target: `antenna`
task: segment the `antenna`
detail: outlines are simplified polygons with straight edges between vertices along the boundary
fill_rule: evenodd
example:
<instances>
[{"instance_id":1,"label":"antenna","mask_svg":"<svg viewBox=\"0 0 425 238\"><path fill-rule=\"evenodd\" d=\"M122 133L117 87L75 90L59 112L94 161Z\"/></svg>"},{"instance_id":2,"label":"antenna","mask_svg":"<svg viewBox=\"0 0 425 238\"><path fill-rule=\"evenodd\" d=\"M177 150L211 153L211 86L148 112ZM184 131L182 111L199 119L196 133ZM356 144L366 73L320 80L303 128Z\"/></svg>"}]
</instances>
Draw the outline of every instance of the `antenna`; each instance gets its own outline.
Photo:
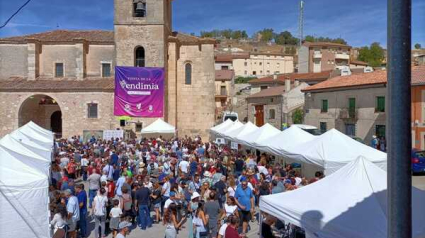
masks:
<instances>
[{"instance_id":1,"label":"antenna","mask_svg":"<svg viewBox=\"0 0 425 238\"><path fill-rule=\"evenodd\" d=\"M299 31L299 43L300 47L302 45L303 37L303 27L304 21L303 23L304 18L303 20L304 6L304 1L302 0L300 2L300 10L298 31Z\"/></svg>"}]
</instances>

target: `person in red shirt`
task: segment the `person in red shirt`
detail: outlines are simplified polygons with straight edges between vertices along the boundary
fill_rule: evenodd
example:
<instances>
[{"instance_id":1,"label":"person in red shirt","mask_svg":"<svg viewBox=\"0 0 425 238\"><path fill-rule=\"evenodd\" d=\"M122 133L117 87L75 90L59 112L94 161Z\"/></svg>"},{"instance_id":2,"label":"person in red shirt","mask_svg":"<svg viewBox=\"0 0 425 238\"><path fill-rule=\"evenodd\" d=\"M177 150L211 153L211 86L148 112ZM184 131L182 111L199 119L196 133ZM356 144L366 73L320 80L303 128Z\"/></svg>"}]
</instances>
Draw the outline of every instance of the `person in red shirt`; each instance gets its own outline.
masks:
<instances>
[{"instance_id":1,"label":"person in red shirt","mask_svg":"<svg viewBox=\"0 0 425 238\"><path fill-rule=\"evenodd\" d=\"M231 218L230 216L230 222L226 229L224 238L225 237L228 238L244 238L245 236L244 234L240 236L237 230L239 222L239 220L236 216L232 216Z\"/></svg>"},{"instance_id":2,"label":"person in red shirt","mask_svg":"<svg viewBox=\"0 0 425 238\"><path fill-rule=\"evenodd\" d=\"M71 159L67 166L68 177L72 179L76 179L75 172L76 174L76 168L77 166L74 160L75 159Z\"/></svg>"},{"instance_id":3,"label":"person in red shirt","mask_svg":"<svg viewBox=\"0 0 425 238\"><path fill-rule=\"evenodd\" d=\"M107 197L110 198L114 198L115 196L115 186L114 182L112 178L108 178L107 181L107 192L108 190Z\"/></svg>"}]
</instances>

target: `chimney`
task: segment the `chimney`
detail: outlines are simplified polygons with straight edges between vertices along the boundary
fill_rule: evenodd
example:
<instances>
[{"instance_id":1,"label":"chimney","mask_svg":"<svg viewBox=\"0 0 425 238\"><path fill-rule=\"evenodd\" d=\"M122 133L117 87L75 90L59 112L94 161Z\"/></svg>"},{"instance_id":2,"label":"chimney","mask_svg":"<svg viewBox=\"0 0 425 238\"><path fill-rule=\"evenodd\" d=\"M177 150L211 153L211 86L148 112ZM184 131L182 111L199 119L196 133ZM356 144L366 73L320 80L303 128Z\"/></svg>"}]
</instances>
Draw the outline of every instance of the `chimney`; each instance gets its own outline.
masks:
<instances>
[{"instance_id":1,"label":"chimney","mask_svg":"<svg viewBox=\"0 0 425 238\"><path fill-rule=\"evenodd\" d=\"M299 82L300 81L296 80L294 82L294 87L298 87L299 86Z\"/></svg>"},{"instance_id":2,"label":"chimney","mask_svg":"<svg viewBox=\"0 0 425 238\"><path fill-rule=\"evenodd\" d=\"M291 89L291 83L289 79L285 79L285 92L289 92Z\"/></svg>"}]
</instances>

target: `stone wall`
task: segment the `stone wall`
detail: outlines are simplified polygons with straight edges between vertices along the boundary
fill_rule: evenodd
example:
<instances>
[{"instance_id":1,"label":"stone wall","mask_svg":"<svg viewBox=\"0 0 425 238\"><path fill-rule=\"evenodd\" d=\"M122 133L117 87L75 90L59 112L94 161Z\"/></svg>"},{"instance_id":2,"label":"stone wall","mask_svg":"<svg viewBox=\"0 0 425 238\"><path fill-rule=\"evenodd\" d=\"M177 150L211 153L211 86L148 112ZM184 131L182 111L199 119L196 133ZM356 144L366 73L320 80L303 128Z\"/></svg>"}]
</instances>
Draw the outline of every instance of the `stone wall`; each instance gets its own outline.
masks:
<instances>
[{"instance_id":1,"label":"stone wall","mask_svg":"<svg viewBox=\"0 0 425 238\"><path fill-rule=\"evenodd\" d=\"M111 63L111 74L113 77L114 73L115 60L114 53L114 45L89 45L89 48L87 56L87 61L86 65L87 69L86 76L89 77L101 77L102 71L102 63Z\"/></svg>"},{"instance_id":2,"label":"stone wall","mask_svg":"<svg viewBox=\"0 0 425 238\"><path fill-rule=\"evenodd\" d=\"M101 130L114 129L119 127L119 121L113 115L113 92L59 92L55 93L33 92L26 92L22 93L16 92L1 92L0 97L9 99L0 102L0 113L4 119L0 121L0 137L18 128L19 126L19 118L21 107L28 98L35 95L46 95L56 100L62 113L62 133L63 137L68 137L74 135L82 135L83 130ZM36 108L25 107L25 102L21 115L23 117L22 122L35 118L36 122L48 129L49 129L50 120L46 121L46 117L50 119L50 115L58 109L47 109L46 112L41 112ZM87 103L98 103L98 118L95 119L87 118ZM33 114L32 116L28 113L37 113L38 115ZM43 125L43 117L45 121Z\"/></svg>"},{"instance_id":3,"label":"stone wall","mask_svg":"<svg viewBox=\"0 0 425 238\"><path fill-rule=\"evenodd\" d=\"M0 79L4 79L15 76L26 77L28 73L28 49L26 44L0 44Z\"/></svg>"},{"instance_id":4,"label":"stone wall","mask_svg":"<svg viewBox=\"0 0 425 238\"><path fill-rule=\"evenodd\" d=\"M64 71L64 77L75 78L77 77L77 58L78 60L77 53L77 45L42 45L42 49L40 55L40 77L50 78L55 77L55 63L63 63Z\"/></svg>"},{"instance_id":5,"label":"stone wall","mask_svg":"<svg viewBox=\"0 0 425 238\"><path fill-rule=\"evenodd\" d=\"M334 128L339 130L345 134L345 124L355 124L356 128L356 136L369 142L375 133L376 125L386 125L386 113L381 113L375 112L376 102L376 97L381 96L386 96L386 88L381 86L366 88L361 89L357 88L349 90L343 90L330 92L310 93L306 93L305 104L305 112L304 123L310 125L320 128L320 122L324 122L327 123L327 130ZM342 118L341 110L347 110L349 106L349 98L356 98L356 119L350 119ZM328 100L328 112L321 112L322 100Z\"/></svg>"},{"instance_id":6,"label":"stone wall","mask_svg":"<svg viewBox=\"0 0 425 238\"><path fill-rule=\"evenodd\" d=\"M190 135L201 135L204 140L209 139L209 129L214 125L215 109L215 80L214 57L214 46L211 44L206 44L202 45L182 45L179 52L180 57L177 62L177 126L179 136ZM192 85L185 85L185 64L192 63Z\"/></svg>"},{"instance_id":7,"label":"stone wall","mask_svg":"<svg viewBox=\"0 0 425 238\"><path fill-rule=\"evenodd\" d=\"M282 96L274 96L276 97L255 98L251 98L247 99L248 105L248 121L250 121L255 124L256 124L255 110L255 105L264 105L264 123L268 123L272 125L278 129L281 129L281 123L283 123L284 122L282 116L282 106L281 99L282 101ZM270 114L270 110L274 110L275 112L275 117L271 118Z\"/></svg>"}]
</instances>

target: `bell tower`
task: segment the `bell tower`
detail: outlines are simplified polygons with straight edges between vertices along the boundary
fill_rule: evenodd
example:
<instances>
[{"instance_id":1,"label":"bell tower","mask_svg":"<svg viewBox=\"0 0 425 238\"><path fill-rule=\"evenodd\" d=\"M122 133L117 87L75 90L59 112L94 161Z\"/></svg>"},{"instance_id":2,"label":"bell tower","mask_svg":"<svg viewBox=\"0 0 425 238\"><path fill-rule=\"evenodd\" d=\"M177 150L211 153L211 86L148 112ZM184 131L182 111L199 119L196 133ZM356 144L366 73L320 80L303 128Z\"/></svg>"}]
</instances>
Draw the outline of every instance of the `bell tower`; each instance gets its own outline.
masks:
<instances>
[{"instance_id":1,"label":"bell tower","mask_svg":"<svg viewBox=\"0 0 425 238\"><path fill-rule=\"evenodd\" d=\"M167 68L168 38L172 31L171 0L114 0L114 34L115 48L116 66L159 67L163 67Z\"/></svg>"}]
</instances>

